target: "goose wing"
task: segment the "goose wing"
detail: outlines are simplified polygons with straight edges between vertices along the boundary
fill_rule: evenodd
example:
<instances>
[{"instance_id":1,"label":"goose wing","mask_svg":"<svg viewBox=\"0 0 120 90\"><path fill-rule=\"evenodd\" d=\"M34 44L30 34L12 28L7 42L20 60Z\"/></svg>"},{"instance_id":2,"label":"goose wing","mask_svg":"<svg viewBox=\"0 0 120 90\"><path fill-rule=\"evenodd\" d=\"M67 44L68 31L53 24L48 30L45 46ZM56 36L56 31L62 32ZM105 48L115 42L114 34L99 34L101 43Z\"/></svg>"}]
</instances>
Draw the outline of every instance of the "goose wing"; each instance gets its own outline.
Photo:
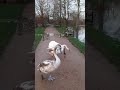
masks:
<instances>
[{"instance_id":1,"label":"goose wing","mask_svg":"<svg viewBox=\"0 0 120 90\"><path fill-rule=\"evenodd\" d=\"M46 60L40 64L40 69L39 69L41 72L46 73L53 71L55 69L54 66L55 61L53 60Z\"/></svg>"},{"instance_id":2,"label":"goose wing","mask_svg":"<svg viewBox=\"0 0 120 90\"><path fill-rule=\"evenodd\" d=\"M58 43L55 41L51 41L48 46L48 50L50 48L54 50L54 48L60 43Z\"/></svg>"},{"instance_id":3,"label":"goose wing","mask_svg":"<svg viewBox=\"0 0 120 90\"><path fill-rule=\"evenodd\" d=\"M54 63L54 61L52 60L46 60L40 64L40 67L45 67L50 65Z\"/></svg>"}]
</instances>

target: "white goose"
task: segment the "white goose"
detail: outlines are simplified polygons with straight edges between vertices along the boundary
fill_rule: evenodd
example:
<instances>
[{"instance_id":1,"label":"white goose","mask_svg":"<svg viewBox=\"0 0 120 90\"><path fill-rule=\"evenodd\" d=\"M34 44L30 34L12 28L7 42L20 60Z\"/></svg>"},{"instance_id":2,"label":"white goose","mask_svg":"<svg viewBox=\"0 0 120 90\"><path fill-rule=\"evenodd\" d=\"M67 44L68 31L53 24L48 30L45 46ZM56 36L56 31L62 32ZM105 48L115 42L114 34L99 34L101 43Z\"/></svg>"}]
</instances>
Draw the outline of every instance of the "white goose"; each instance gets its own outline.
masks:
<instances>
[{"instance_id":1,"label":"white goose","mask_svg":"<svg viewBox=\"0 0 120 90\"><path fill-rule=\"evenodd\" d=\"M55 57L55 60L46 60L39 64L40 65L36 66L40 68L38 70L43 73L47 74L54 71L55 70L60 66L61 62L61 60L60 59L54 51L51 51L51 54L52 52ZM54 80L55 78L50 75L49 74L48 80ZM43 81L44 78L43 75L41 75Z\"/></svg>"},{"instance_id":2,"label":"white goose","mask_svg":"<svg viewBox=\"0 0 120 90\"><path fill-rule=\"evenodd\" d=\"M49 50L49 55L50 53L53 57L53 54L50 52L54 50L56 51L56 54L63 53L64 53L64 58L66 54L65 52L65 48L66 49L70 51L70 49L66 46L68 45L63 44L65 45L60 45L62 44L55 42L57 41L51 41L49 44L47 49Z\"/></svg>"}]
</instances>

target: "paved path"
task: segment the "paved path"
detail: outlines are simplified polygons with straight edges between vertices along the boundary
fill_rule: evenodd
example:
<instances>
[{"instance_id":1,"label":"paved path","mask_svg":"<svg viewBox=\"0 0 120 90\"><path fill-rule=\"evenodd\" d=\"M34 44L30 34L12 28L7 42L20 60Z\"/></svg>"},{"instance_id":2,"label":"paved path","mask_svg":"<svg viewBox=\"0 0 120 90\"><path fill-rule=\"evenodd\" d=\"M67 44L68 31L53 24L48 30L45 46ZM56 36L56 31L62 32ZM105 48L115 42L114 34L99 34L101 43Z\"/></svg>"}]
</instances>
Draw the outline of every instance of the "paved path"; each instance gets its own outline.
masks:
<instances>
[{"instance_id":1,"label":"paved path","mask_svg":"<svg viewBox=\"0 0 120 90\"><path fill-rule=\"evenodd\" d=\"M64 59L63 55L59 55L60 59L61 57L61 62L62 62L60 66L56 71L52 73L53 77L54 75L56 79L55 81L50 81L44 80L42 81L40 76L40 72L36 70L38 68L35 68L36 72L35 70L35 90L85 90L85 58L83 54L68 41L66 37L59 38L57 34L56 36L52 36L47 40L43 41L42 40L39 44L36 50L35 55L35 66L37 67L38 64L44 60L49 59L50 59L50 55L48 54L47 53L47 48L50 41L54 40L62 44L66 44L70 49L71 50L70 52L68 51L66 52L67 54L66 58ZM50 33L59 34L56 30L55 28L49 27L47 28L46 28L45 32Z\"/></svg>"},{"instance_id":2,"label":"paved path","mask_svg":"<svg viewBox=\"0 0 120 90\"><path fill-rule=\"evenodd\" d=\"M86 79L85 87L86 85L86 90L120 90L120 72L117 72L117 69L112 65L114 64L110 64L108 60L97 50L90 44L86 43L86 61L85 65L86 69L85 73L86 77L85 79Z\"/></svg>"}]
</instances>

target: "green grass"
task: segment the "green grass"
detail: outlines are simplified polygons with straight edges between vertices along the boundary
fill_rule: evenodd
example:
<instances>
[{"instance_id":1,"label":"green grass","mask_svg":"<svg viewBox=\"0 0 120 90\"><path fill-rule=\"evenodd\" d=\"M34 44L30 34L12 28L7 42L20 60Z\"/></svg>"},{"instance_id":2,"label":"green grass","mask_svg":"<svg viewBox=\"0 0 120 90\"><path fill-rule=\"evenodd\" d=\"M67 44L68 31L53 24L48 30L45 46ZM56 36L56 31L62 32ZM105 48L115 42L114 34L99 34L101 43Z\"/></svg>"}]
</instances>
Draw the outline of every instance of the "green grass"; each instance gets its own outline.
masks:
<instances>
[{"instance_id":1,"label":"green grass","mask_svg":"<svg viewBox=\"0 0 120 90\"><path fill-rule=\"evenodd\" d=\"M33 45L34 51L36 49L38 45L42 38L42 35L40 35L44 33L44 28L40 27L39 27L35 29L35 34L34 47Z\"/></svg>"},{"instance_id":2,"label":"green grass","mask_svg":"<svg viewBox=\"0 0 120 90\"><path fill-rule=\"evenodd\" d=\"M76 38L72 37L68 37L68 40L77 48L84 54L85 54L85 44L81 42Z\"/></svg>"},{"instance_id":3,"label":"green grass","mask_svg":"<svg viewBox=\"0 0 120 90\"><path fill-rule=\"evenodd\" d=\"M8 19L15 18L19 15L21 15L22 10L23 12L24 5L20 4L11 5L7 4L8 5L0 5L0 19Z\"/></svg>"},{"instance_id":4,"label":"green grass","mask_svg":"<svg viewBox=\"0 0 120 90\"><path fill-rule=\"evenodd\" d=\"M60 26L62 27L59 26L57 27L56 27L58 31L58 32L63 33L64 33L65 29L65 26Z\"/></svg>"},{"instance_id":5,"label":"green grass","mask_svg":"<svg viewBox=\"0 0 120 90\"><path fill-rule=\"evenodd\" d=\"M97 47L95 48L98 48L105 56L109 58L110 62L111 63L115 65L118 69L119 71L120 69L120 53L119 55L120 49L120 42L118 40L114 39L109 36L107 36L104 32L97 30L93 28L88 28L88 30L86 32L87 39Z\"/></svg>"}]
</instances>

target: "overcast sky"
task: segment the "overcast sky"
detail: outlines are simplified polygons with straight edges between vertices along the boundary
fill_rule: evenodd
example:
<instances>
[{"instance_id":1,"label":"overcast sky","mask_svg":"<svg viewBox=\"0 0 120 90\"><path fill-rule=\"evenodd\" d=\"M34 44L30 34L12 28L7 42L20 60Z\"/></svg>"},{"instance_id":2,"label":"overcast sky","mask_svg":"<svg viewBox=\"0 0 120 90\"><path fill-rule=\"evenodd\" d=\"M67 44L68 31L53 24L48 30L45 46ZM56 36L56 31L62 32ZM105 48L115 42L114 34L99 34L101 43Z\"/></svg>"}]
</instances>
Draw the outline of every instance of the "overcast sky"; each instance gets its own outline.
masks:
<instances>
[{"instance_id":1,"label":"overcast sky","mask_svg":"<svg viewBox=\"0 0 120 90\"><path fill-rule=\"evenodd\" d=\"M82 16L82 18L85 18L85 0L80 0L80 2L82 5L80 7L80 11L83 11L80 13ZM70 11L70 12L75 11L77 11L77 4L76 6L75 0L74 0L71 2ZM49 3L50 1L51 5L52 8L53 6L51 2L51 0L48 0ZM37 0L35 0L35 4L37 5L37 2L36 4ZM37 10L35 10L36 12L37 14Z\"/></svg>"}]
</instances>

